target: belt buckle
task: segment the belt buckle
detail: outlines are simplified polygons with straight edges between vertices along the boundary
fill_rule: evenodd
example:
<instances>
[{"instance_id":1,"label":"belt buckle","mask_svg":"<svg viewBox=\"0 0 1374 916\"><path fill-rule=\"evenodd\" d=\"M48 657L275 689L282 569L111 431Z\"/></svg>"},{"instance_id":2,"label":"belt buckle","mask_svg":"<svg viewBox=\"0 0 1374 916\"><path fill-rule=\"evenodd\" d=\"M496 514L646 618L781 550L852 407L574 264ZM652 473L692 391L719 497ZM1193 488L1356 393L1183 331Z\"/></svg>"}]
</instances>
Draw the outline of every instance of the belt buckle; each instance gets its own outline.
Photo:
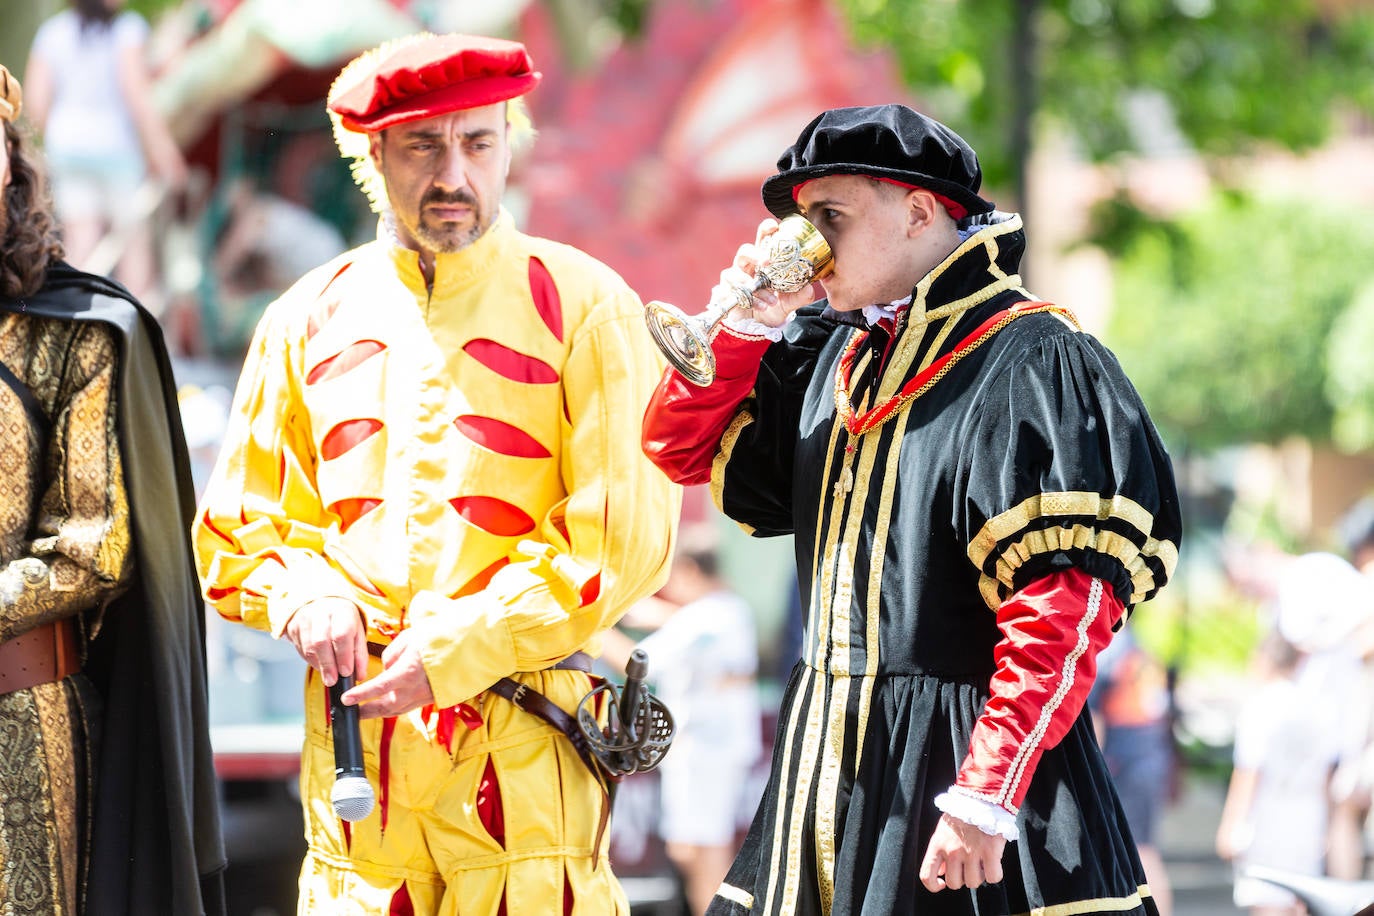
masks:
<instances>
[{"instance_id":1,"label":"belt buckle","mask_svg":"<svg viewBox=\"0 0 1374 916\"><path fill-rule=\"evenodd\" d=\"M518 683L511 697L511 701L521 709L525 709L524 698L528 690L527 686L523 683Z\"/></svg>"}]
</instances>

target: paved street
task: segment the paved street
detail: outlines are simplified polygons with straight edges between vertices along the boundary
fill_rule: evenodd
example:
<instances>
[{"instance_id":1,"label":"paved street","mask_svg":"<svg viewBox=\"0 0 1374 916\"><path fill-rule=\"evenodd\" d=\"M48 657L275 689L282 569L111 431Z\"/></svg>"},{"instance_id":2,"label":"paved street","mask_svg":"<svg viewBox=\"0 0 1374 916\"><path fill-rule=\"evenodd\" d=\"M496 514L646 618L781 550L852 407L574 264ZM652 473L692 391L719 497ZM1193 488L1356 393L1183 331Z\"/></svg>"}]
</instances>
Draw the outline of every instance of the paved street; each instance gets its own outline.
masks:
<instances>
[{"instance_id":1,"label":"paved street","mask_svg":"<svg viewBox=\"0 0 1374 916\"><path fill-rule=\"evenodd\" d=\"M1175 902L1174 916L1244 916L1245 911L1234 906L1231 899L1231 867L1217 858L1214 851L1214 840L1224 793L1224 783L1207 780L1193 779L1188 782L1180 799L1167 813L1161 825L1160 844L1174 890Z\"/></svg>"}]
</instances>

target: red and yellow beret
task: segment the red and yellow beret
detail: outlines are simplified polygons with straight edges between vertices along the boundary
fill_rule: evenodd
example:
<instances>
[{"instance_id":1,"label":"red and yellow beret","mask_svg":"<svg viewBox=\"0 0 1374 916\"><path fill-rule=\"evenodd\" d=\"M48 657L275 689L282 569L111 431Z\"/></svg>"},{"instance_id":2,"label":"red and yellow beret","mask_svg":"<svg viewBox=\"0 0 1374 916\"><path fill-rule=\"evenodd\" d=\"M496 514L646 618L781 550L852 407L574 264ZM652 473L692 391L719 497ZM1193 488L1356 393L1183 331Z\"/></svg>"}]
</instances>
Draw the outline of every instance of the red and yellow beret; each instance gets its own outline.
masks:
<instances>
[{"instance_id":1,"label":"red and yellow beret","mask_svg":"<svg viewBox=\"0 0 1374 916\"><path fill-rule=\"evenodd\" d=\"M383 57L370 72L362 75L345 90L329 100L328 107L348 130L369 134L398 124L513 99L533 89L541 78L523 44L495 38L455 34L427 36L400 44L393 52Z\"/></svg>"}]
</instances>

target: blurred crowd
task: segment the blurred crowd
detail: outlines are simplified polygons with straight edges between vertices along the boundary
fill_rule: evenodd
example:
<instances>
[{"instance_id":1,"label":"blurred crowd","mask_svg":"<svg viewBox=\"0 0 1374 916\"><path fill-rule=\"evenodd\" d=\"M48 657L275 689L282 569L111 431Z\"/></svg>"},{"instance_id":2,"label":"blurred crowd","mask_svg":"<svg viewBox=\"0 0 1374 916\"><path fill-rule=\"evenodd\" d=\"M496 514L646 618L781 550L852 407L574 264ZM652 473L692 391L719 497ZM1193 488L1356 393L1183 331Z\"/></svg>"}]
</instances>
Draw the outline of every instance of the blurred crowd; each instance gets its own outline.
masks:
<instances>
[{"instance_id":1,"label":"blurred crowd","mask_svg":"<svg viewBox=\"0 0 1374 916\"><path fill-rule=\"evenodd\" d=\"M669 857L683 877L687 901L694 915L703 912L723 880L738 848L737 839L758 802L761 788L752 778L761 753L762 720L757 685L758 659L755 611L721 576L715 531L704 525L682 531L667 583L657 594L638 602L606 637L602 658L617 676L637 646L647 653L659 696L673 712L677 729L673 749L661 765L657 826Z\"/></svg>"},{"instance_id":2,"label":"blurred crowd","mask_svg":"<svg viewBox=\"0 0 1374 916\"><path fill-rule=\"evenodd\" d=\"M309 67L268 46L231 55L216 47L253 28L246 22L260 4L240 3L218 21L201 4L188 3L151 23L120 0L71 0L67 7L42 22L34 37L25 67L26 121L44 150L55 211L60 221L68 261L79 268L118 279L162 321L174 358L216 361L235 369L263 307L307 270L347 250L355 232L366 231L359 208L331 212L319 199L350 200L349 195L332 195L331 181L349 182L345 167L342 174L316 97L299 110L272 97L255 104L251 95L278 82L288 94L297 85L309 96L322 96L322 87L310 85ZM380 34L414 26L398 14ZM374 37L365 30L340 50ZM216 84L220 95L206 94L206 83ZM265 58L273 63L265 68L253 62Z\"/></svg>"},{"instance_id":3,"label":"blurred crowd","mask_svg":"<svg viewBox=\"0 0 1374 916\"><path fill-rule=\"evenodd\" d=\"M1298 916L1307 911L1292 892L1247 874L1253 866L1346 880L1366 878L1374 826L1370 816L1374 774L1374 502L1364 499L1348 511L1341 526L1342 555L1332 552L1288 553L1268 543L1252 544L1227 556L1227 572L1234 586L1259 602L1265 627L1252 659L1243 703L1235 725L1234 763L1216 836L1217 853L1235 864L1234 903L1256 916Z\"/></svg>"}]
</instances>

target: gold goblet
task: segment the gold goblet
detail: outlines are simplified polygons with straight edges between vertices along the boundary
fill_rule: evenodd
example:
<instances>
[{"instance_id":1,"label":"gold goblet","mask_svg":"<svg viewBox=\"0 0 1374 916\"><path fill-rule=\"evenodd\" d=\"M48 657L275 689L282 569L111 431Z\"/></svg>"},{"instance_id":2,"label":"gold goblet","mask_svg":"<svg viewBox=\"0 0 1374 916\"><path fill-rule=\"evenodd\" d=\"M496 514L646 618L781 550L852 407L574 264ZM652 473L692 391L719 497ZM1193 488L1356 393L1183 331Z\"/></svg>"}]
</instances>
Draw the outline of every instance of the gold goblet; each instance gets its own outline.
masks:
<instances>
[{"instance_id":1,"label":"gold goblet","mask_svg":"<svg viewBox=\"0 0 1374 916\"><path fill-rule=\"evenodd\" d=\"M792 215L782 219L777 232L764 241L765 257L751 286L730 286L722 300L713 301L702 315L689 316L672 304L652 301L645 305L645 318L653 339L675 369L689 381L699 386L709 386L715 377L716 367L710 343L723 319L736 308L752 309L754 294L766 288L788 293L796 292L830 272L833 258L828 244L816 228L801 215Z\"/></svg>"}]
</instances>

